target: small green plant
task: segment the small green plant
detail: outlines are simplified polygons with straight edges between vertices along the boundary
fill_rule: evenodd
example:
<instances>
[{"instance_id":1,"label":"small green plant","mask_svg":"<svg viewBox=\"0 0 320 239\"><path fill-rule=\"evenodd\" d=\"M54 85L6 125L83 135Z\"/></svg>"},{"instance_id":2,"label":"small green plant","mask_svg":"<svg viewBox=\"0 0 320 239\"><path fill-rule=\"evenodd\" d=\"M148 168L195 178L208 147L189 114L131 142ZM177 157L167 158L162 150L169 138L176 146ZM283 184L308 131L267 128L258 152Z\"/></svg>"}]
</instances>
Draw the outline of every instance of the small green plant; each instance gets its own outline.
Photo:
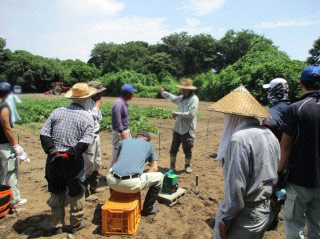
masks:
<instances>
[{"instance_id":1,"label":"small green plant","mask_svg":"<svg viewBox=\"0 0 320 239\"><path fill-rule=\"evenodd\" d=\"M51 113L56 109L60 107L64 107L69 105L71 101L64 99L49 100L41 99L23 99L23 102L17 106L21 119L17 124L24 125L32 123L44 123ZM170 110L158 108L150 106L145 107L131 106L129 107L130 115L130 128L133 133L143 130L144 131L148 131L154 133L158 133L158 129L153 126L148 124L149 118L160 119L167 119L171 118L171 112ZM101 130L108 131L112 131L112 123L111 119L112 105L111 103L102 103L102 107L101 110L103 115L103 119L100 123Z\"/></svg>"}]
</instances>

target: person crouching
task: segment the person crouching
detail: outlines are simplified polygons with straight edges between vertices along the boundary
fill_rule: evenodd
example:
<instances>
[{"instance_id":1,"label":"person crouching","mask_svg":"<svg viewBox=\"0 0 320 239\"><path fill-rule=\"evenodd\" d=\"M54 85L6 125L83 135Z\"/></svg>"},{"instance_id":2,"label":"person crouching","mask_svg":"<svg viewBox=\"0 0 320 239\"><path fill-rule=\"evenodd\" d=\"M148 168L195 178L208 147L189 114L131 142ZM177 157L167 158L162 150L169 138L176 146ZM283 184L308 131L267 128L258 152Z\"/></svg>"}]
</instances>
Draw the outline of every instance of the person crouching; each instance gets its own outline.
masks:
<instances>
[{"instance_id":1,"label":"person crouching","mask_svg":"<svg viewBox=\"0 0 320 239\"><path fill-rule=\"evenodd\" d=\"M145 199L142 211L142 215L145 216L156 213L159 207L154 205L163 183L163 173L158 172L157 157L153 145L150 143L151 137L148 132L139 132L136 139L128 139L122 141L116 153L117 157L107 176L107 180L108 184L112 190L123 193L136 193L148 188L149 189ZM144 171L145 165L147 161L150 163L150 169L145 174Z\"/></svg>"}]
</instances>

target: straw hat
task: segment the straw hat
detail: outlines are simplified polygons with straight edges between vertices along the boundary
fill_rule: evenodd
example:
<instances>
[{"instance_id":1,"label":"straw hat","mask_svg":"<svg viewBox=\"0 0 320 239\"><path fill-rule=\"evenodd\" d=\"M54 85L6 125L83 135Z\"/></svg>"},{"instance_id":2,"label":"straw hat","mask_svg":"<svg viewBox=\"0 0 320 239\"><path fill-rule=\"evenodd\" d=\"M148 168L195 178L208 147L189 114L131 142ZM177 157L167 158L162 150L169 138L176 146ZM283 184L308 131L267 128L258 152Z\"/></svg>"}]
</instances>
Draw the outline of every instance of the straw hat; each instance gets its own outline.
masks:
<instances>
[{"instance_id":1,"label":"straw hat","mask_svg":"<svg viewBox=\"0 0 320 239\"><path fill-rule=\"evenodd\" d=\"M224 97L217 102L210 106L209 109L214 111L223 113L254 117L259 118L272 118L268 112L250 93L242 84L237 88Z\"/></svg>"},{"instance_id":2,"label":"straw hat","mask_svg":"<svg viewBox=\"0 0 320 239\"><path fill-rule=\"evenodd\" d=\"M177 85L178 88L183 89L191 90L195 90L198 88L194 86L193 85L193 81L190 79L184 79L182 80L180 85Z\"/></svg>"},{"instance_id":3,"label":"straw hat","mask_svg":"<svg viewBox=\"0 0 320 239\"><path fill-rule=\"evenodd\" d=\"M72 89L65 93L65 97L70 99L77 98L88 98L92 96L97 93L97 89L93 88L94 87L90 87L85 83L76 83L72 88Z\"/></svg>"}]
</instances>

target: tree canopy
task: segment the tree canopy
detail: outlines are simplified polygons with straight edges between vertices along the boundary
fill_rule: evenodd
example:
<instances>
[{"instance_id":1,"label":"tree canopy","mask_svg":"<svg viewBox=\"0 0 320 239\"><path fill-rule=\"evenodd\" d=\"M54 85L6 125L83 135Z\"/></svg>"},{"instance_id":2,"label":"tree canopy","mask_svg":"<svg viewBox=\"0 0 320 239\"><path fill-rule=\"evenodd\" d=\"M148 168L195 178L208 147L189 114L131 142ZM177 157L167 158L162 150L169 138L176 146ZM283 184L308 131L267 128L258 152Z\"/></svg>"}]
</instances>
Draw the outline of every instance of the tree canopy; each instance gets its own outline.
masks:
<instances>
[{"instance_id":1,"label":"tree canopy","mask_svg":"<svg viewBox=\"0 0 320 239\"><path fill-rule=\"evenodd\" d=\"M6 48L6 41L0 37L0 81L7 81L14 85L18 84L22 86L24 92L43 92L50 89L52 82L61 81L70 86L77 82L100 80L107 89L105 94L114 96L118 95L121 85L125 83L132 83L139 91L138 95L146 97L159 97L157 89L159 85L173 92L178 94L177 83L182 77L190 77L194 79L194 83L198 88L199 98L203 100L218 100L240 84L244 84L260 102L266 103L266 95L262 88L262 84L266 83L276 77L282 77L288 80L290 88L290 96L293 101L300 95L299 82L299 76L302 70L306 66L305 62L291 60L286 53L282 52L268 39L263 36L248 30L236 31L230 30L219 40L207 34L190 35L186 32L174 33L164 37L156 44L151 44L141 41L133 41L121 44L102 42L96 44L91 52L90 58L87 63L79 60L63 60L41 57L22 50L12 52L11 50ZM310 51L310 56L307 60L307 64L320 65L320 37Z\"/></svg>"}]
</instances>

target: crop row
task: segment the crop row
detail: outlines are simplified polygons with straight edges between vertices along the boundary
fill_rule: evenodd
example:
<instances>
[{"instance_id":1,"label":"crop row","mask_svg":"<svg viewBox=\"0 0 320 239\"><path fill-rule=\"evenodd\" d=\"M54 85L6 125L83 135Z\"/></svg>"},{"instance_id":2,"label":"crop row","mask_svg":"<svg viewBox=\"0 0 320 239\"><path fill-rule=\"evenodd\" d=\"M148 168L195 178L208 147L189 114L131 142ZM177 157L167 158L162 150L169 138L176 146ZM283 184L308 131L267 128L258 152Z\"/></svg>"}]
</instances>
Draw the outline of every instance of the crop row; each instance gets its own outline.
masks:
<instances>
[{"instance_id":1,"label":"crop row","mask_svg":"<svg viewBox=\"0 0 320 239\"><path fill-rule=\"evenodd\" d=\"M18 109L21 119L17 124L39 123L44 123L51 113L51 112L57 108L67 106L71 101L64 99L49 100L41 99L23 99L22 103L17 105ZM140 107L131 105L129 106L130 116L130 128L132 132L137 132L142 130L151 132L156 133L158 132L157 128L149 124L149 118L158 119L167 119L171 118L171 112L170 110L158 108L150 106L146 107ZM102 103L102 107L101 110L103 115L103 119L100 123L101 127L101 131L102 130L112 131L112 125L111 120L112 104L110 103Z\"/></svg>"}]
</instances>

